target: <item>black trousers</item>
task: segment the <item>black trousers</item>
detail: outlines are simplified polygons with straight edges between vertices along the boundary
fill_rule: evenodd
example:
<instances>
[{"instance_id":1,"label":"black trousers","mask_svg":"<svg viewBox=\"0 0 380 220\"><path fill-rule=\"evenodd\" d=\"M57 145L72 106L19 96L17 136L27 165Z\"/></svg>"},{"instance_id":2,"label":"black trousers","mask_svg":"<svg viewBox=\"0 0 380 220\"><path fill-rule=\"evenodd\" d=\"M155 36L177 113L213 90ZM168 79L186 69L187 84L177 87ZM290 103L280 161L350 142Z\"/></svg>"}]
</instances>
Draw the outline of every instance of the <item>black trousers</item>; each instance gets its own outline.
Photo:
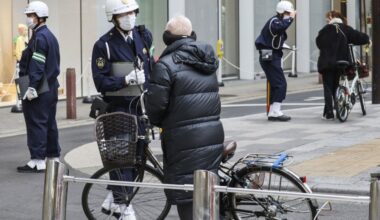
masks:
<instances>
[{"instance_id":1,"label":"black trousers","mask_svg":"<svg viewBox=\"0 0 380 220\"><path fill-rule=\"evenodd\" d=\"M339 83L339 77L338 73L334 70L328 70L322 74L324 92L324 96L325 104L323 115L329 114L333 114L334 107L333 109L333 107L335 99L335 93L338 87Z\"/></svg>"},{"instance_id":2,"label":"black trousers","mask_svg":"<svg viewBox=\"0 0 380 220\"><path fill-rule=\"evenodd\" d=\"M272 60L270 61L262 61L260 58L260 62L262 69L263 69L270 84L270 103L277 102L282 103L282 101L286 98L287 84L287 83L281 64L282 53L273 51Z\"/></svg>"},{"instance_id":3,"label":"black trousers","mask_svg":"<svg viewBox=\"0 0 380 220\"><path fill-rule=\"evenodd\" d=\"M181 220L193 220L193 204L191 201L190 203L178 204L177 205L177 209L179 216Z\"/></svg>"}]
</instances>

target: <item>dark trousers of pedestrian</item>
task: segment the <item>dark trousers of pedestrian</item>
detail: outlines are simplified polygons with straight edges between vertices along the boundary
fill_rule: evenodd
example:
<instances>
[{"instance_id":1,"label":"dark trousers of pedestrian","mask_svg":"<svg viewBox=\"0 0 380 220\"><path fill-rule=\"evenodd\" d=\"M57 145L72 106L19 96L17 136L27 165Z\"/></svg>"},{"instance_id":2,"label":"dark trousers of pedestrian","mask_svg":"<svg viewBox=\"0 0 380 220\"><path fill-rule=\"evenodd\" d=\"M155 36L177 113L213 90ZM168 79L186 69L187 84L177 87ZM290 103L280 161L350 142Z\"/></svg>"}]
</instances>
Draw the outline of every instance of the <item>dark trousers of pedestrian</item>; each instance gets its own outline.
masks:
<instances>
[{"instance_id":1,"label":"dark trousers of pedestrian","mask_svg":"<svg viewBox=\"0 0 380 220\"><path fill-rule=\"evenodd\" d=\"M282 53L273 51L272 60L270 61L262 61L260 58L260 63L262 68L264 71L268 81L269 81L271 90L270 91L270 103L273 104L273 102L277 102L282 103L286 96L287 86L287 84L281 64Z\"/></svg>"},{"instance_id":2,"label":"dark trousers of pedestrian","mask_svg":"<svg viewBox=\"0 0 380 220\"><path fill-rule=\"evenodd\" d=\"M58 140L58 132L56 120L56 116L58 96L58 88L51 85L50 91L40 94L38 98L34 99L31 101L27 100L23 100L22 104L23 106L23 112L26 124L27 132L27 143L30 153L32 159L37 159L42 160L46 157L59 157L61 149Z\"/></svg>"},{"instance_id":3,"label":"dark trousers of pedestrian","mask_svg":"<svg viewBox=\"0 0 380 220\"><path fill-rule=\"evenodd\" d=\"M137 104L138 98L132 102L127 102L122 104L112 105L111 103L110 107L109 112L123 112L134 115L141 115L141 108ZM114 186L108 185L107 189L112 191L113 196L114 200L114 203L118 204L122 204L126 202L125 200L133 191L133 187ZM137 174L136 170L133 168L126 168L110 171L110 180L129 181L134 181ZM143 154L143 150L145 145L145 140L138 140L137 143L136 156L140 156ZM138 121L138 135L145 135L145 126Z\"/></svg>"},{"instance_id":4,"label":"dark trousers of pedestrian","mask_svg":"<svg viewBox=\"0 0 380 220\"><path fill-rule=\"evenodd\" d=\"M177 209L179 216L181 220L193 220L193 203L191 202L189 203L177 204Z\"/></svg>"},{"instance_id":5,"label":"dark trousers of pedestrian","mask_svg":"<svg viewBox=\"0 0 380 220\"><path fill-rule=\"evenodd\" d=\"M338 87L339 83L339 76L335 70L327 70L329 71L325 71L322 75L324 92L325 108L324 106L323 116L334 117L333 108L334 110L335 93Z\"/></svg>"}]
</instances>

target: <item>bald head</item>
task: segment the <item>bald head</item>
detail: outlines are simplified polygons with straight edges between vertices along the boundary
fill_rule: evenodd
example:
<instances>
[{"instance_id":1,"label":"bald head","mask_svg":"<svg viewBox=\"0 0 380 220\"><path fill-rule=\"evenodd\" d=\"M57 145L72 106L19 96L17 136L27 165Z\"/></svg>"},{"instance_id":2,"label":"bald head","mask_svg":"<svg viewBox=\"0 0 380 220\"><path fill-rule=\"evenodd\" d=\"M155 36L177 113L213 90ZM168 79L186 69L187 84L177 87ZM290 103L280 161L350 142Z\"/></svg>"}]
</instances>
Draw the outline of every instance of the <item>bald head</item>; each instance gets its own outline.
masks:
<instances>
[{"instance_id":1,"label":"bald head","mask_svg":"<svg viewBox=\"0 0 380 220\"><path fill-rule=\"evenodd\" d=\"M186 17L182 15L178 15L170 19L167 24L165 30L170 32L170 33L174 35L191 36L192 30L192 24L190 20Z\"/></svg>"}]
</instances>

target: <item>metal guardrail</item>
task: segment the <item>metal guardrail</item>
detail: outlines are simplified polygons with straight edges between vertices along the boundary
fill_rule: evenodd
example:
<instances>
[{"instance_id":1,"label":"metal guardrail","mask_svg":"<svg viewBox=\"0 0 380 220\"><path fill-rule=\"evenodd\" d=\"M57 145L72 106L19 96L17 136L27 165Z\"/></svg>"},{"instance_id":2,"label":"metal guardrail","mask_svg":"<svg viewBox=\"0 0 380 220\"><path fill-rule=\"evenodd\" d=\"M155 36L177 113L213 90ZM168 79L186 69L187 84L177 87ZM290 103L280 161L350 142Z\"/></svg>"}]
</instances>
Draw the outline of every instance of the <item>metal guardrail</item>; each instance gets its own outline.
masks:
<instances>
[{"instance_id":1,"label":"metal guardrail","mask_svg":"<svg viewBox=\"0 0 380 220\"><path fill-rule=\"evenodd\" d=\"M66 207L68 182L81 183L89 183L107 185L127 186L136 187L166 189L193 191L193 219L215 220L219 220L219 192L226 193L252 194L261 195L269 195L300 198L319 199L334 201L341 201L359 203L369 203L369 220L380 220L380 173L371 174L370 196L346 196L322 194L310 193L300 193L284 191L277 191L237 188L219 186L219 177L215 174L209 171L199 170L195 171L194 176L194 185L188 184L182 185L168 184L143 183L120 181L103 180L86 178L79 178L68 175L68 171L64 164L53 160L48 160L45 179L43 202L43 220L66 220Z\"/></svg>"}]
</instances>

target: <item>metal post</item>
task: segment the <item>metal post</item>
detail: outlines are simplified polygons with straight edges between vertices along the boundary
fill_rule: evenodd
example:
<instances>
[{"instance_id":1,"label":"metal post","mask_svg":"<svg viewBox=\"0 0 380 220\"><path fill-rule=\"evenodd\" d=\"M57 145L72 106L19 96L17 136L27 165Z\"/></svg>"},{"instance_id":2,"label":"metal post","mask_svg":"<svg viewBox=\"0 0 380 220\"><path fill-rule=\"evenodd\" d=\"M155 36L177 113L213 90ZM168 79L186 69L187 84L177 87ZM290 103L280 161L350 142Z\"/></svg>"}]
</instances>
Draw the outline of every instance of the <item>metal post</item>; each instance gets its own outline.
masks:
<instances>
[{"instance_id":1,"label":"metal post","mask_svg":"<svg viewBox=\"0 0 380 220\"><path fill-rule=\"evenodd\" d=\"M380 1L376 0L372 0L372 13L373 37L372 35L373 43L372 62L373 66L372 71L372 103L375 104L380 104L380 87L379 89L380 83L380 35Z\"/></svg>"},{"instance_id":2,"label":"metal post","mask_svg":"<svg viewBox=\"0 0 380 220\"><path fill-rule=\"evenodd\" d=\"M215 192L214 186L219 184L219 178L216 174L209 171L202 170L198 170L194 172L194 180L193 203L193 219L200 220L219 220L219 193Z\"/></svg>"},{"instance_id":3,"label":"metal post","mask_svg":"<svg viewBox=\"0 0 380 220\"><path fill-rule=\"evenodd\" d=\"M271 88L269 80L267 80L266 89L266 113L268 116L270 109L271 102L270 104L271 97L270 99L271 93Z\"/></svg>"},{"instance_id":4,"label":"metal post","mask_svg":"<svg viewBox=\"0 0 380 220\"><path fill-rule=\"evenodd\" d=\"M372 174L371 175L370 194L369 216L369 220L380 220L380 173L374 173Z\"/></svg>"},{"instance_id":5,"label":"metal post","mask_svg":"<svg viewBox=\"0 0 380 220\"><path fill-rule=\"evenodd\" d=\"M52 159L48 159L46 163L46 169L44 186L43 203L43 207L42 220L66 220L66 213L67 191L67 185L68 183L64 181L64 175L68 175L68 170L65 165Z\"/></svg>"},{"instance_id":6,"label":"metal post","mask_svg":"<svg viewBox=\"0 0 380 220\"><path fill-rule=\"evenodd\" d=\"M76 78L75 69L73 68L68 68L66 72L66 92L67 92L66 96L67 114L67 119L76 119Z\"/></svg>"}]
</instances>

